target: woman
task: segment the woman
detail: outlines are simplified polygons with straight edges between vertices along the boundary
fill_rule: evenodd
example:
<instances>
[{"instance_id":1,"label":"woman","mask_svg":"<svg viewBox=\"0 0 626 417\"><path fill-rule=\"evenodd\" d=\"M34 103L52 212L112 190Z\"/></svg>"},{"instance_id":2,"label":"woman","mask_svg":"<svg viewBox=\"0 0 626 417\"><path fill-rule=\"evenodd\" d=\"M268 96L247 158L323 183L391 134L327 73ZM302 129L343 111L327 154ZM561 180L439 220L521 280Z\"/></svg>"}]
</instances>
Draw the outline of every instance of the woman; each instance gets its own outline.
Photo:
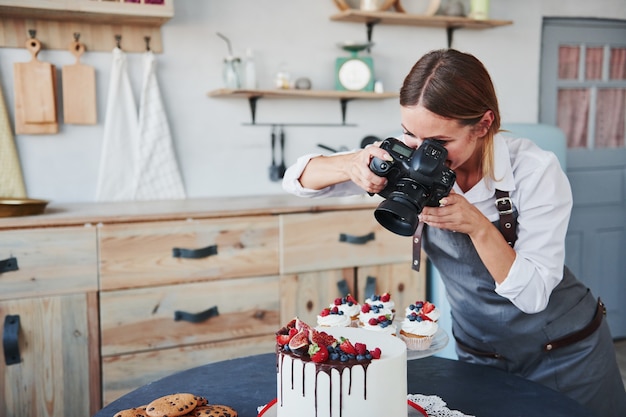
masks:
<instances>
[{"instance_id":1,"label":"woman","mask_svg":"<svg viewBox=\"0 0 626 417\"><path fill-rule=\"evenodd\" d=\"M417 62L405 79L400 91L402 142L417 149L425 138L435 139L444 145L448 153L446 164L456 173L456 182L450 195L440 200L440 207L425 207L418 218L424 226L423 237L424 249L442 276L451 308L456 350L461 360L500 368L561 391L582 403L599 416L626 416L626 395L616 362L613 343L600 301L564 266L565 240L572 204L570 185L555 156L540 149L529 140L507 138L499 134L500 120L497 98L490 76L480 61L471 55L450 49L429 52ZM358 151L327 156L305 155L286 171L283 183L284 190L300 196L313 197L348 195L363 192L378 193L386 186L388 180L372 173L368 166L373 157L391 161L390 155L378 146L370 146ZM512 237L499 229L500 213L495 203L513 203Z\"/></svg>"}]
</instances>

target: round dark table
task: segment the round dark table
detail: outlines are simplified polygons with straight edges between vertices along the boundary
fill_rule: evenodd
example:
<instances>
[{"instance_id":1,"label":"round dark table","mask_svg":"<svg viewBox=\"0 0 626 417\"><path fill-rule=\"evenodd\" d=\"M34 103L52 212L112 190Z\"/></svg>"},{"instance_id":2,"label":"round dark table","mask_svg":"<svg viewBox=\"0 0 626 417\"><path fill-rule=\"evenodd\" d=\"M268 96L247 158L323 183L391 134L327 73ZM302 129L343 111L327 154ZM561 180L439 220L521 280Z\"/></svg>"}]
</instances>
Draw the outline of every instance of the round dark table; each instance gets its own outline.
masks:
<instances>
[{"instance_id":1,"label":"round dark table","mask_svg":"<svg viewBox=\"0 0 626 417\"><path fill-rule=\"evenodd\" d=\"M480 417L590 417L591 413L569 397L546 387L496 369L435 357L407 361L408 393L440 396L446 403L449 409ZM257 417L257 407L265 405L276 397L276 355L270 353L209 364L177 373L139 388L119 398L98 412L94 417L113 417L116 412L125 409L144 405L161 396L178 392L187 392L206 397L210 403L226 404L236 409L241 417Z\"/></svg>"}]
</instances>

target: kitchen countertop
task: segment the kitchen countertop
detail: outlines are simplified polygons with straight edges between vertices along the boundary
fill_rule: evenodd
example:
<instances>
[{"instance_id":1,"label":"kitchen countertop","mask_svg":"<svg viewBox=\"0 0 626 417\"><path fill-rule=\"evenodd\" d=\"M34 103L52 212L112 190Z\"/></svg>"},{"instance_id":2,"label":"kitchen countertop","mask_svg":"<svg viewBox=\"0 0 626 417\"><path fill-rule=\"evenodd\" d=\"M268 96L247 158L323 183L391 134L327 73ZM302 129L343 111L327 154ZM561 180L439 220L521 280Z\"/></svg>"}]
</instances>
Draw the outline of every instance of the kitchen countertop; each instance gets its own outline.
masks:
<instances>
[{"instance_id":1,"label":"kitchen countertop","mask_svg":"<svg viewBox=\"0 0 626 417\"><path fill-rule=\"evenodd\" d=\"M365 195L349 197L313 199L297 197L287 194L258 196L201 198L178 200L117 202L56 204L52 202L47 206L43 214L31 216L11 217L0 218L0 230L42 227L55 227L105 223L109 224L133 221L149 221L231 217L250 215L275 215L282 214L370 208L374 209L381 200L379 196L372 197Z\"/></svg>"}]
</instances>

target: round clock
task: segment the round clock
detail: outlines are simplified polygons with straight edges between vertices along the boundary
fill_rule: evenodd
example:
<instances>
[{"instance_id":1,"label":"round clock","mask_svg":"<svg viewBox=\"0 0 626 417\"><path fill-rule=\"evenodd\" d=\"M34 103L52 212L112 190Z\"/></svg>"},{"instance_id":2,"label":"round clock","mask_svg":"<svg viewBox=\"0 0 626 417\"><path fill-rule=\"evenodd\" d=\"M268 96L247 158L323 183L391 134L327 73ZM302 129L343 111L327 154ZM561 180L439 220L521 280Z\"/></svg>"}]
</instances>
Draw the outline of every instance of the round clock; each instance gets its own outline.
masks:
<instances>
[{"instance_id":1,"label":"round clock","mask_svg":"<svg viewBox=\"0 0 626 417\"><path fill-rule=\"evenodd\" d=\"M371 84L373 84L373 73L370 65L360 58L350 58L339 64L337 75L337 80L341 88L350 91L359 91L364 90Z\"/></svg>"}]
</instances>

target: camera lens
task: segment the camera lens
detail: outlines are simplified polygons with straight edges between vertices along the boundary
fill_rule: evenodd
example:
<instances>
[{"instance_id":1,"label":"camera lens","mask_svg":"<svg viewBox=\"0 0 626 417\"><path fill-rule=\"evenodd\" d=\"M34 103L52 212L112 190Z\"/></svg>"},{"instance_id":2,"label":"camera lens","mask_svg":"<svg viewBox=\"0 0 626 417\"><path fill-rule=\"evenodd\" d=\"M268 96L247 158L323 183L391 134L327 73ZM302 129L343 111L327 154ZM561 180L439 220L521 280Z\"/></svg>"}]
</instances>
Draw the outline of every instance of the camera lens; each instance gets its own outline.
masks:
<instances>
[{"instance_id":1,"label":"camera lens","mask_svg":"<svg viewBox=\"0 0 626 417\"><path fill-rule=\"evenodd\" d=\"M381 225L392 232L402 236L412 236L418 225L418 212L415 206L405 201L399 201L388 199L380 203L374 213L376 219Z\"/></svg>"}]
</instances>

